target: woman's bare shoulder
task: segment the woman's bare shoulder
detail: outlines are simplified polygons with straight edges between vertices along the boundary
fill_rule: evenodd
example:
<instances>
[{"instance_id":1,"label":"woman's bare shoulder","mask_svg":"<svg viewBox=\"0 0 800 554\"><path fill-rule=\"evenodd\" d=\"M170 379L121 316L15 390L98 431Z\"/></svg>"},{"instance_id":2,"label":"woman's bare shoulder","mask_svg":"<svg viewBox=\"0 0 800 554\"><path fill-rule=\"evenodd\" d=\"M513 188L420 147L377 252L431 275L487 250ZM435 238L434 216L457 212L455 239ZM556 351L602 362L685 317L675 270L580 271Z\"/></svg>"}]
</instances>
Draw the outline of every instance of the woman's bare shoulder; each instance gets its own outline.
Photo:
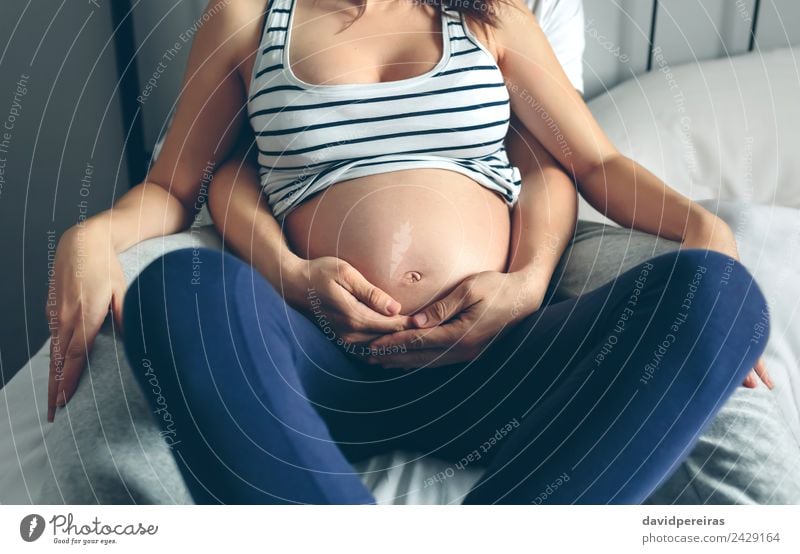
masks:
<instances>
[{"instance_id":1,"label":"woman's bare shoulder","mask_svg":"<svg viewBox=\"0 0 800 554\"><path fill-rule=\"evenodd\" d=\"M475 37L483 44L497 61L502 53L503 37L508 34L509 27L518 29L521 21L529 25L536 22L536 17L523 0L496 0L492 3L496 17L494 26L489 25L467 18L467 25Z\"/></svg>"}]
</instances>

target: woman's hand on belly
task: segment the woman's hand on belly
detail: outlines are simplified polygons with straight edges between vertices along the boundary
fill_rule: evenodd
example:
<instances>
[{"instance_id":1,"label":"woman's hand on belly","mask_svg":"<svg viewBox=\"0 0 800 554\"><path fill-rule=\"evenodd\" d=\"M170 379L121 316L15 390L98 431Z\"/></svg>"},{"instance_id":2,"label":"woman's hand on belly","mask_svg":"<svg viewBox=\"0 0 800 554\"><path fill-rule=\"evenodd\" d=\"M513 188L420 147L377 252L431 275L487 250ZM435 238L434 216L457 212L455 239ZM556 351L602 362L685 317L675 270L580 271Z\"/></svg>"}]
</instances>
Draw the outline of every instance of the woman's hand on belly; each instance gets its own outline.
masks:
<instances>
[{"instance_id":1,"label":"woman's hand on belly","mask_svg":"<svg viewBox=\"0 0 800 554\"><path fill-rule=\"evenodd\" d=\"M357 270L344 260L331 256L326 256L310 260L300 260L294 271L290 273L284 281L284 296L288 303L320 326L324 333L341 345L360 344L386 334L413 327L410 316L399 314L400 304L385 292L372 284Z\"/></svg>"},{"instance_id":2,"label":"woman's hand on belly","mask_svg":"<svg viewBox=\"0 0 800 554\"><path fill-rule=\"evenodd\" d=\"M466 278L447 296L433 303L412 317L415 328L396 332L373 340L368 347L374 351L391 353L372 357L367 361L388 368L403 368L434 367L464 362L476 358L497 337L510 329L518 322L539 309L546 291L547 283L543 283L532 274L520 272L508 273L485 271Z\"/></svg>"}]
</instances>

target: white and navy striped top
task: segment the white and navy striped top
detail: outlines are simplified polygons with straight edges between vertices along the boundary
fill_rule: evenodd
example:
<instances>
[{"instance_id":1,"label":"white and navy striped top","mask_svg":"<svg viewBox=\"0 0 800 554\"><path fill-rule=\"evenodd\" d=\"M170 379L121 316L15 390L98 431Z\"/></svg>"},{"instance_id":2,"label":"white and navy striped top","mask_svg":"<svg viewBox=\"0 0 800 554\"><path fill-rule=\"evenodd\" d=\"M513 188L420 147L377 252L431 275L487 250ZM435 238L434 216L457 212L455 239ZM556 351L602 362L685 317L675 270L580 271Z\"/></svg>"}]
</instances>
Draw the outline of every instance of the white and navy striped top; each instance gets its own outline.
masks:
<instances>
[{"instance_id":1,"label":"white and navy striped top","mask_svg":"<svg viewBox=\"0 0 800 554\"><path fill-rule=\"evenodd\" d=\"M408 79L364 84L311 84L301 81L291 70L288 63L293 11L296 0L271 0L266 13L260 50L255 60L248 104L249 115L256 137L261 185L274 215L280 219L310 196L340 181L385 172L418 168L439 168L459 172L501 195L510 207L516 202L521 184L519 170L509 164L504 145L510 115L509 96L502 74L490 52L478 41L459 12L446 7L441 9L443 54L437 65L428 72Z\"/></svg>"}]
</instances>

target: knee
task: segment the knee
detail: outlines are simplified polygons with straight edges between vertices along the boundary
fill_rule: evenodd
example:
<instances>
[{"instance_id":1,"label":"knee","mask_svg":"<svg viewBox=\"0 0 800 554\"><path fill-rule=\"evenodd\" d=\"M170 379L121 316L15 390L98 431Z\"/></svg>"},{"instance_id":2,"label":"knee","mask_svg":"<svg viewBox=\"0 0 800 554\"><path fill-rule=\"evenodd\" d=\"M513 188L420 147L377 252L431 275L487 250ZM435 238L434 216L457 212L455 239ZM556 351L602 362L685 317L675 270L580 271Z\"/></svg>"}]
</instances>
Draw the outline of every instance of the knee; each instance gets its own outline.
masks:
<instances>
[{"instance_id":1,"label":"knee","mask_svg":"<svg viewBox=\"0 0 800 554\"><path fill-rule=\"evenodd\" d=\"M238 265L242 263L232 256L221 251L206 247L187 247L165 253L146 266L135 278L128 289L125 302L135 302L143 307L158 304L163 305L165 299L174 300L190 292L192 297L201 290L206 290L220 288L222 276L233 277L242 269Z\"/></svg>"},{"instance_id":2,"label":"knee","mask_svg":"<svg viewBox=\"0 0 800 554\"><path fill-rule=\"evenodd\" d=\"M760 318L762 313L767 311L766 300L754 277L741 262L729 256L716 251L699 249L678 250L675 254L675 277L687 292L687 296L701 303L736 305L739 313L746 319L756 315Z\"/></svg>"},{"instance_id":3,"label":"knee","mask_svg":"<svg viewBox=\"0 0 800 554\"><path fill-rule=\"evenodd\" d=\"M156 259L143 270L137 278L143 282L159 285L163 284L172 288L178 288L188 285L201 286L204 282L204 275L208 276L207 284L213 284L217 276L222 274L225 265L230 265L233 258L219 250L206 247L187 247L168 252Z\"/></svg>"},{"instance_id":4,"label":"knee","mask_svg":"<svg viewBox=\"0 0 800 554\"><path fill-rule=\"evenodd\" d=\"M149 387L155 379L166 390L173 389L167 384L180 382L181 390L188 391L199 388L205 391L208 387L203 383L207 377L202 370L208 349L216 346L209 341L224 341L208 322L225 321L223 287L220 278L230 264L221 251L208 248L182 248L165 254L147 265L132 282L126 293L123 310L124 342L127 355L135 376L142 386ZM238 269L232 266L227 269L235 277Z\"/></svg>"},{"instance_id":5,"label":"knee","mask_svg":"<svg viewBox=\"0 0 800 554\"><path fill-rule=\"evenodd\" d=\"M760 288L751 274L740 262L724 254L715 251L699 249L687 249L661 256L666 263L660 268L667 273L665 306L673 306L681 327L688 327L695 339L706 330L716 331L714 335L724 342L726 349L747 348L761 352L769 335L769 314L766 300ZM695 348L717 348L721 346L709 337Z\"/></svg>"},{"instance_id":6,"label":"knee","mask_svg":"<svg viewBox=\"0 0 800 554\"><path fill-rule=\"evenodd\" d=\"M224 271L228 262L221 251L208 248L182 248L164 254L147 265L132 281L125 294L123 309L123 323L125 340L139 341L143 347L146 342L148 347L155 338L160 338L187 326L186 319L197 313L196 299L213 297L213 289L221 289L219 277Z\"/></svg>"},{"instance_id":7,"label":"knee","mask_svg":"<svg viewBox=\"0 0 800 554\"><path fill-rule=\"evenodd\" d=\"M166 361L180 359L183 363L175 370L184 373L191 369L189 361L205 362L197 357L198 350L206 350L207 355L230 348L236 348L237 332L244 328L260 329L284 311L278 309L281 298L274 289L252 266L228 253L208 248L183 248L165 254L146 266L134 280L126 293L123 310L123 323L127 342L132 350L155 352L161 352ZM221 363L213 367L225 367Z\"/></svg>"}]
</instances>

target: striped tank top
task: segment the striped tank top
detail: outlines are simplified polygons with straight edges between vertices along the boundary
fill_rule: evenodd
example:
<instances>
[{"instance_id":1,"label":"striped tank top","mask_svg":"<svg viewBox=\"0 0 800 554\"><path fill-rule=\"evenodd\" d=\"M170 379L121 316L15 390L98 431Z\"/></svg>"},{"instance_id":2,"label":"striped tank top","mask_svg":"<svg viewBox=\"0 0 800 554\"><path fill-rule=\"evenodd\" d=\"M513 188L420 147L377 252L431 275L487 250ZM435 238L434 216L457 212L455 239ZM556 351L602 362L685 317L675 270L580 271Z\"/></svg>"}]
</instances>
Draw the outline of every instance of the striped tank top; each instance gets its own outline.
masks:
<instances>
[{"instance_id":1,"label":"striped tank top","mask_svg":"<svg viewBox=\"0 0 800 554\"><path fill-rule=\"evenodd\" d=\"M426 73L406 79L364 84L311 84L298 79L289 66L289 51L295 0L270 0L265 17L261 42L254 66L248 102L248 114L255 133L261 186L273 213L279 221L306 199L340 181L381 173L408 169L439 168L465 174L481 185L501 195L510 207L517 201L521 184L519 170L510 164L504 146L510 115L509 95L501 72L490 52L477 40L460 12L444 6L440 11L443 47L442 57L435 67Z\"/></svg>"}]
</instances>

